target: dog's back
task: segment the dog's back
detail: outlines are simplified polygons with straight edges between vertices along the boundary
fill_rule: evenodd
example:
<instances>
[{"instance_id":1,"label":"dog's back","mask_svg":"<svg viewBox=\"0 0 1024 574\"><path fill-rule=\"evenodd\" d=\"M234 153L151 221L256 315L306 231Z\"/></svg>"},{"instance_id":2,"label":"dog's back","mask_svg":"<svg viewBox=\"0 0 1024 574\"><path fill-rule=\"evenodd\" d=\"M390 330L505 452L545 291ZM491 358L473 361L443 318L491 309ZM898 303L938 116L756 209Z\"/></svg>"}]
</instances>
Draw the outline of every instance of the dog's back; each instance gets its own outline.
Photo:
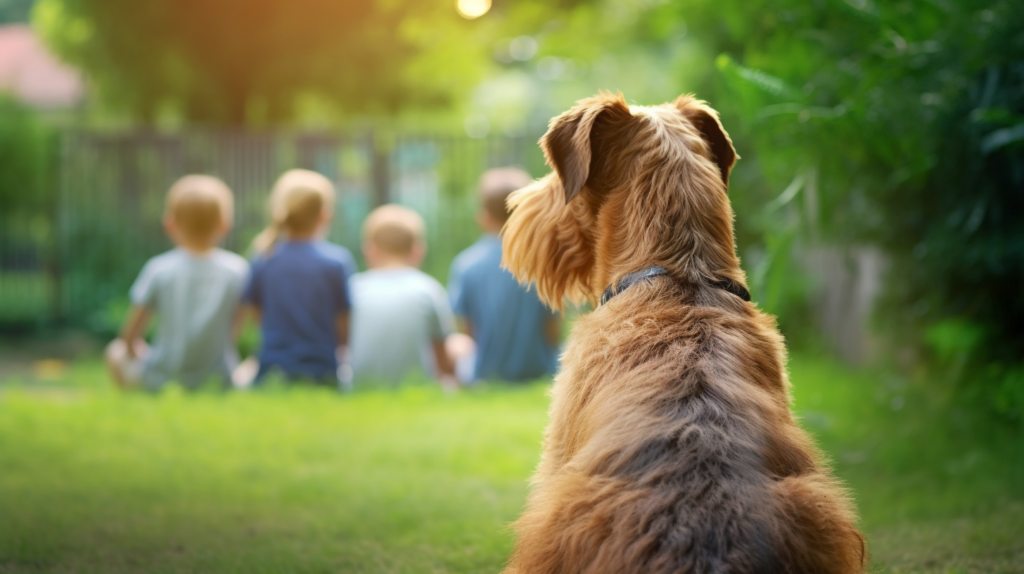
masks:
<instances>
[{"instance_id":1,"label":"dog's back","mask_svg":"<svg viewBox=\"0 0 1024 574\"><path fill-rule=\"evenodd\" d=\"M509 201L514 210L504 232L504 261L520 280L534 283L543 300L559 308L565 299L595 303L603 291L615 296L575 323L555 384L543 456L526 510L516 524L519 540L508 570L523 573L851 574L863 570L864 547L847 494L822 462L823 458L790 414L783 341L772 320L749 303L732 236L732 211L726 194L729 172L737 156L714 111L688 96L655 108L629 107L620 96L606 94L583 101L553 121L541 144L555 173L516 193Z\"/></svg>"},{"instance_id":2,"label":"dog's back","mask_svg":"<svg viewBox=\"0 0 1024 574\"><path fill-rule=\"evenodd\" d=\"M560 374L552 414L570 411L552 422L546 439L548 455L539 472L545 488L531 500L531 508L516 525L522 539L510 565L520 572L781 573L856 572L861 564L859 535L843 522L852 516L839 486L814 468L814 448L789 417L788 405L776 400L772 387L783 385L781 342L766 316L747 311L727 293L697 292L663 278L639 285L577 323L564 359L567 369ZM833 541L818 539L838 531Z\"/></svg>"}]
</instances>

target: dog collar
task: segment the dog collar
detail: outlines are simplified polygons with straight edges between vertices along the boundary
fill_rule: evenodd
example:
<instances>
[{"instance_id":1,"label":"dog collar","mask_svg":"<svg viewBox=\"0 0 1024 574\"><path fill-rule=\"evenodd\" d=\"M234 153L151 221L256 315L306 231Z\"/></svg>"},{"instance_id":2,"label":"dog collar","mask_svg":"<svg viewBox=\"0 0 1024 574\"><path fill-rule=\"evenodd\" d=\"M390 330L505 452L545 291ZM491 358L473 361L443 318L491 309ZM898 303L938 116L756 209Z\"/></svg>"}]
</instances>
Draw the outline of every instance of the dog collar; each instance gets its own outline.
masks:
<instances>
[{"instance_id":1,"label":"dog collar","mask_svg":"<svg viewBox=\"0 0 1024 574\"><path fill-rule=\"evenodd\" d=\"M662 275L668 275L668 271L662 267L655 265L627 275L621 278L619 282L608 287L604 292L599 303L604 305L615 296L637 283L650 278ZM738 283L730 279L722 279L711 283L711 284L741 298L743 300L749 302L751 299L751 295L747 289Z\"/></svg>"}]
</instances>

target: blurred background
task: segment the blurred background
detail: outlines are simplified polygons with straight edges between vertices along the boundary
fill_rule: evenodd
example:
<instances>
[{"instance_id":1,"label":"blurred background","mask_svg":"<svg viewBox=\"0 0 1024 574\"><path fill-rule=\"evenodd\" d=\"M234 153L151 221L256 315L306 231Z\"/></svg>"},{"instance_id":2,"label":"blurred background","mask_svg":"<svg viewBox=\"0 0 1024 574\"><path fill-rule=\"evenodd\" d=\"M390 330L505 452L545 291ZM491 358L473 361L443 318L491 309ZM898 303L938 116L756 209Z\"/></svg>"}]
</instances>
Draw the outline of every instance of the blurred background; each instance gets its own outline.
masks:
<instances>
[{"instance_id":1,"label":"blurred background","mask_svg":"<svg viewBox=\"0 0 1024 574\"><path fill-rule=\"evenodd\" d=\"M69 332L94 341L113 337L127 308L127 289L145 260L170 246L158 222L169 183L187 172L220 175L236 194L236 225L225 246L242 253L265 222L265 198L275 177L287 168L304 167L324 173L338 186L340 207L330 238L358 253L359 225L368 210L387 201L407 204L426 218L430 251L424 269L444 282L451 258L476 238L474 185L484 168L519 164L537 177L548 171L536 143L550 118L599 90L621 91L632 104L657 104L691 92L716 107L742 158L730 179L738 246L756 303L777 318L812 392L802 396L796 375L798 410L845 376L861 377L831 403L838 413L806 415L847 418L910 416L911 404L923 405L912 432L888 434L926 442L945 432L969 438L916 467L902 450L888 463L858 471L884 438L821 422L818 438L860 444L839 460L840 473L909 477L922 468L975 468L976 478L960 486L992 495L952 505L951 521L967 508L1012 508L1012 516L975 536L1013 538L996 563L918 564L922 571L1024 572L1024 469L1024 230L1024 2L1017 0L369 0L0 0L0 329L8 365L53 355ZM905 482L903 494L962 471L938 471ZM29 378L65 368L43 361Z\"/></svg>"}]
</instances>

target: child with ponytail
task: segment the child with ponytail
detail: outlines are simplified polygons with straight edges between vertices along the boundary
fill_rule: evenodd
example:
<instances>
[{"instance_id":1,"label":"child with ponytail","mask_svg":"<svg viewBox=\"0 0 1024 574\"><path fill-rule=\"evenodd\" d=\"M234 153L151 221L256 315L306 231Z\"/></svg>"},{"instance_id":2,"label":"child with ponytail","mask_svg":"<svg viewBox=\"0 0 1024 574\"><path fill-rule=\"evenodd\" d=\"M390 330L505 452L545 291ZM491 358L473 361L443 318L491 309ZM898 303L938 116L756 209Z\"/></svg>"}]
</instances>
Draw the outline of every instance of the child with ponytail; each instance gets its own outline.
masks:
<instances>
[{"instance_id":1,"label":"child with ponytail","mask_svg":"<svg viewBox=\"0 0 1024 574\"><path fill-rule=\"evenodd\" d=\"M249 281L243 299L252 315L258 319L261 329L261 345L258 356L259 370L255 378L256 385L270 372L278 371L290 380L305 380L333 386L338 385L338 349L347 344L350 302L348 278L356 272L355 260L349 251L324 239L333 217L335 194L333 186L327 178L315 172L296 169L284 173L277 181L270 195L270 224L254 241L255 256Z\"/></svg>"}]
</instances>

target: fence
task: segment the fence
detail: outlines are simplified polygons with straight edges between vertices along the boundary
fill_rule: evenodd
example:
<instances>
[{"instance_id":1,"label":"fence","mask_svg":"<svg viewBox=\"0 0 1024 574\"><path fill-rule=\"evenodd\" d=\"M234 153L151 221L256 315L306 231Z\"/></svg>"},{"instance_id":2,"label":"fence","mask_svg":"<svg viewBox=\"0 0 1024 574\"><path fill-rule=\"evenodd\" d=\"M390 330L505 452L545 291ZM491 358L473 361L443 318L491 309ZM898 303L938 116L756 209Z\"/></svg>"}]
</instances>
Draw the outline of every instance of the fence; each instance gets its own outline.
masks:
<instances>
[{"instance_id":1,"label":"fence","mask_svg":"<svg viewBox=\"0 0 1024 574\"><path fill-rule=\"evenodd\" d=\"M284 170L298 166L318 171L336 183L339 204L329 238L359 254L359 225L372 206L393 200L421 212L427 222L429 248L424 270L443 280L452 257L476 238L474 186L482 170L501 165L519 165L538 175L542 170L542 158L533 137L499 137L475 139L428 134L367 132L293 133L283 132L197 131L169 134L151 132L107 133L78 131L63 134L57 151L55 197L47 209L18 217L6 217L0 236L0 327L61 321L108 330L120 320L128 287L146 259L170 247L160 224L166 190L175 179L187 173L207 173L223 178L235 193L235 226L225 240L225 247L244 254L252 237L265 225L265 199L274 180Z\"/></svg>"}]
</instances>

